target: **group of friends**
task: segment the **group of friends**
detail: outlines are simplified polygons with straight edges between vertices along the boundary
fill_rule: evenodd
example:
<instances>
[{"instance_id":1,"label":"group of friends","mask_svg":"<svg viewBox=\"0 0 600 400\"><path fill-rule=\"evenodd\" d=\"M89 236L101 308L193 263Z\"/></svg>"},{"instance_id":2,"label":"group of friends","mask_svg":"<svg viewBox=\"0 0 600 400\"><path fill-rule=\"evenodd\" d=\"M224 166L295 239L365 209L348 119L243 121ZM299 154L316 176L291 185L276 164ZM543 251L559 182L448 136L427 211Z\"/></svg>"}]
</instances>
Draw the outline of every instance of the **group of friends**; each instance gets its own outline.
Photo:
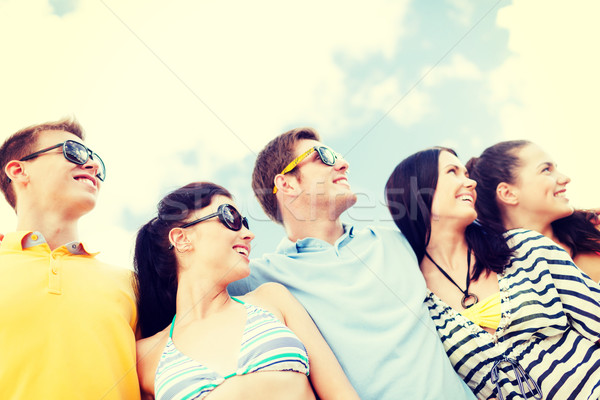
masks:
<instances>
[{"instance_id":1,"label":"group of friends","mask_svg":"<svg viewBox=\"0 0 600 400\"><path fill-rule=\"evenodd\" d=\"M275 251L251 260L251 241L255 238L229 190L213 182L192 182L166 195L158 204L156 216L138 229L132 270L101 263L79 239L78 221L94 208L107 171L101 157L86 145L83 128L73 118L26 127L8 138L0 148L0 188L17 215L16 231L4 233L0 247L0 399L278 399L600 399L600 222L594 210L574 210L565 194L569 180L538 145L524 140L497 143L463 165L452 148L428 148L403 159L392 172L384 189L388 208L397 228L376 226L358 229L339 219L358 199L347 181L348 161L322 142L318 133L310 128L293 129L272 139L257 156L251 186L265 213L286 231Z\"/></svg>"}]
</instances>

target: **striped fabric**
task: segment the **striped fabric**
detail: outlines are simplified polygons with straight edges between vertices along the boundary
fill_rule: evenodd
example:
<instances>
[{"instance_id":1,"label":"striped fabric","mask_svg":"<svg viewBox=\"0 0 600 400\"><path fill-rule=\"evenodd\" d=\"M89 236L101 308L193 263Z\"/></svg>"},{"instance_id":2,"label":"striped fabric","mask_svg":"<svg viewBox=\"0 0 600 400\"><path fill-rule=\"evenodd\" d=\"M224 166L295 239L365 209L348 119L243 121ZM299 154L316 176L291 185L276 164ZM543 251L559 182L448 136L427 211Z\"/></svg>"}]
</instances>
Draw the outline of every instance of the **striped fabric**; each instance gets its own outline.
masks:
<instances>
[{"instance_id":1,"label":"striped fabric","mask_svg":"<svg viewBox=\"0 0 600 400\"><path fill-rule=\"evenodd\" d=\"M290 330L271 313L263 309L233 298L245 306L247 313L247 319L243 334L238 360L238 369L225 376L213 371L187 356L179 351L172 340L173 323L170 335L160 360L155 377L155 399L160 400L202 399L218 386L231 377L262 371L291 371L309 375L308 355L304 346L294 333Z\"/></svg>"},{"instance_id":2,"label":"striped fabric","mask_svg":"<svg viewBox=\"0 0 600 400\"><path fill-rule=\"evenodd\" d=\"M430 291L425 301L453 367L480 399L495 397L507 399L532 398L537 383L545 399L598 399L600 395L600 346L596 343L600 337L600 287L575 266L567 253L550 240L536 232L520 229L505 233L508 243L516 253L503 273L498 275L501 298L502 317L496 333L492 335L449 307Z\"/></svg>"}]
</instances>

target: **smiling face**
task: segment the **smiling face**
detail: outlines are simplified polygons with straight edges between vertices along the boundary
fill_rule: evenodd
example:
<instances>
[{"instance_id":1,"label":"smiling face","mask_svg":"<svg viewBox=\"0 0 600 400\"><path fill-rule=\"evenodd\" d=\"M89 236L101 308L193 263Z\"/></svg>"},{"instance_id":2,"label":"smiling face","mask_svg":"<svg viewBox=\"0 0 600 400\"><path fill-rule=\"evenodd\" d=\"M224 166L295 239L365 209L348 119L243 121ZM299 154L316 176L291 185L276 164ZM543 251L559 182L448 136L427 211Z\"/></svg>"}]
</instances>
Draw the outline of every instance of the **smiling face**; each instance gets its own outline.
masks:
<instances>
[{"instance_id":1,"label":"smiling face","mask_svg":"<svg viewBox=\"0 0 600 400\"><path fill-rule=\"evenodd\" d=\"M446 151L442 151L439 156L438 165L439 171L437 184L432 202L432 221L439 221L458 220L463 221L465 226L471 223L478 217L474 207L476 199L476 182L469 178L465 167L456 156Z\"/></svg>"},{"instance_id":2,"label":"smiling face","mask_svg":"<svg viewBox=\"0 0 600 400\"><path fill-rule=\"evenodd\" d=\"M254 238L254 234L244 226L238 231L234 231L228 228L220 221L220 217L216 216L184 229L187 236L192 243L197 255L202 258L201 266L212 265L219 269L221 277L225 271L229 279L235 280L244 278L249 275L249 258L251 247L251 242ZM197 210L189 216L189 222L217 212L220 205L229 204L238 209L233 200L225 196L218 195L213 198L209 206Z\"/></svg>"},{"instance_id":3,"label":"smiling face","mask_svg":"<svg viewBox=\"0 0 600 400\"><path fill-rule=\"evenodd\" d=\"M552 158L538 146L534 144L525 145L517 154L520 162L520 167L515 172L516 182L511 185L518 202L517 209L522 213L527 215L529 220L535 221L543 225L572 214L573 210L566 195L566 185L570 182L570 178L560 172Z\"/></svg>"},{"instance_id":4,"label":"smiling face","mask_svg":"<svg viewBox=\"0 0 600 400\"><path fill-rule=\"evenodd\" d=\"M92 210L96 203L101 181L96 176L99 166L95 160L89 159L85 165L77 165L64 158L62 151L62 147L58 147L30 160L23 161L23 167L28 176L27 190L20 194L27 197L27 202L42 210L62 212L65 216L77 218ZM81 139L71 133L63 131L44 131L39 134L37 140L34 151L38 151L58 144L67 140L71 140L82 143Z\"/></svg>"},{"instance_id":5,"label":"smiling face","mask_svg":"<svg viewBox=\"0 0 600 400\"><path fill-rule=\"evenodd\" d=\"M351 189L347 178L347 174L349 163L339 156L333 166L328 166L322 162L317 152L314 151L296 166L296 171L298 178L298 186L300 190L300 197L304 199L304 204L308 204L314 211L313 215L318 215L320 210L324 210L332 219L336 219L341 213L353 205L357 199L356 195ZM314 140L302 140L297 143L295 150L295 157L299 156L309 149L314 146L323 146L323 144Z\"/></svg>"}]
</instances>

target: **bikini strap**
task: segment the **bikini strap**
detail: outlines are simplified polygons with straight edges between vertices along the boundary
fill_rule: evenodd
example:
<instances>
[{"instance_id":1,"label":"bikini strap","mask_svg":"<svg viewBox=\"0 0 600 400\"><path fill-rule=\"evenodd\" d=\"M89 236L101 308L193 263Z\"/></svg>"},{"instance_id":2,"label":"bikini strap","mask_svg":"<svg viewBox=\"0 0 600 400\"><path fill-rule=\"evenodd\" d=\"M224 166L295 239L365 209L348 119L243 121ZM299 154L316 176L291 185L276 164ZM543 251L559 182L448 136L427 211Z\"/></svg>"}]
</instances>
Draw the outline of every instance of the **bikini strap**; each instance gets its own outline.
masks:
<instances>
[{"instance_id":1,"label":"bikini strap","mask_svg":"<svg viewBox=\"0 0 600 400\"><path fill-rule=\"evenodd\" d=\"M175 323L176 318L176 314L173 318L171 325L169 336L172 340L172 336ZM230 298L241 304L245 305L245 302L242 301L234 297L232 297Z\"/></svg>"},{"instance_id":2,"label":"bikini strap","mask_svg":"<svg viewBox=\"0 0 600 400\"><path fill-rule=\"evenodd\" d=\"M169 336L172 340L172 336L175 323L176 316L176 314L173 318L171 325Z\"/></svg>"},{"instance_id":3,"label":"bikini strap","mask_svg":"<svg viewBox=\"0 0 600 400\"><path fill-rule=\"evenodd\" d=\"M231 300L232 299L237 302L241 304L245 305L245 302L244 302L240 300L235 297L231 296Z\"/></svg>"}]
</instances>

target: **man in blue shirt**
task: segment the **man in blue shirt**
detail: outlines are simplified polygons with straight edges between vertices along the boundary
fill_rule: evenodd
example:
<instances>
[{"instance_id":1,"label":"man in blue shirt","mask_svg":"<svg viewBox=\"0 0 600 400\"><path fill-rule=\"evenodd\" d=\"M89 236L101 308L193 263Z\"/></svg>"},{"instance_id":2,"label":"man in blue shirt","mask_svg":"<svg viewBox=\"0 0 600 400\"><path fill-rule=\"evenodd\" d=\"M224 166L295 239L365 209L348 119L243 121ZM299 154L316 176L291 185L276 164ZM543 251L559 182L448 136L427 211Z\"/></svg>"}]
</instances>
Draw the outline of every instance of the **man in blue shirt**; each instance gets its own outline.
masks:
<instances>
[{"instance_id":1,"label":"man in blue shirt","mask_svg":"<svg viewBox=\"0 0 600 400\"><path fill-rule=\"evenodd\" d=\"M247 292L266 282L274 281L284 284L306 308L337 357L360 397L367 400L428 399L474 399L473 394L452 368L424 303L426 285L409 244L398 230L386 228L368 228L359 231L341 222L339 216L356 202L356 195L351 191L346 175L349 164L332 150L321 143L318 134L308 127L289 131L272 140L258 155L253 174L253 189L266 214L285 228L286 234L275 252L251 261L251 276L230 285L229 290L233 295Z\"/></svg>"}]
</instances>

